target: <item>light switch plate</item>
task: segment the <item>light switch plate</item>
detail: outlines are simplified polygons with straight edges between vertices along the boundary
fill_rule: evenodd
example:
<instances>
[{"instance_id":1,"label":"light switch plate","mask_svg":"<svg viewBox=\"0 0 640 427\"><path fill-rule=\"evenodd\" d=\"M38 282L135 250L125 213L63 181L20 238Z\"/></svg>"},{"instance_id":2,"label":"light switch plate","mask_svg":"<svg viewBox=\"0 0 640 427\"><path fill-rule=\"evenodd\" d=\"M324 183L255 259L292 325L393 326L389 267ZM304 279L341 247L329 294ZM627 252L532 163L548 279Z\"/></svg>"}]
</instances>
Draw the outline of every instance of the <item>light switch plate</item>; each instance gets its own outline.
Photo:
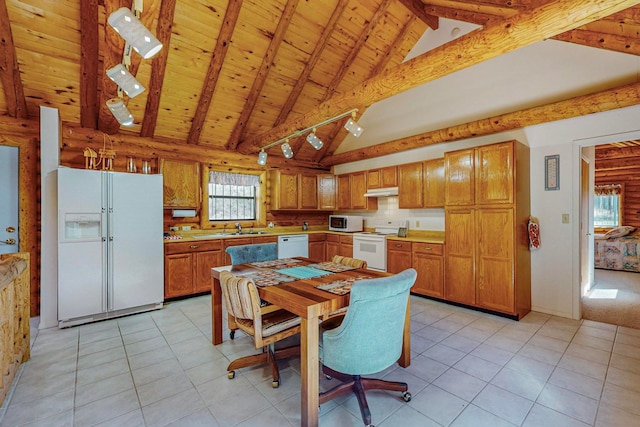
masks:
<instances>
[{"instance_id":1,"label":"light switch plate","mask_svg":"<svg viewBox=\"0 0 640 427\"><path fill-rule=\"evenodd\" d=\"M569 222L569 214L565 213L566 214L562 214L562 223L568 224Z\"/></svg>"}]
</instances>

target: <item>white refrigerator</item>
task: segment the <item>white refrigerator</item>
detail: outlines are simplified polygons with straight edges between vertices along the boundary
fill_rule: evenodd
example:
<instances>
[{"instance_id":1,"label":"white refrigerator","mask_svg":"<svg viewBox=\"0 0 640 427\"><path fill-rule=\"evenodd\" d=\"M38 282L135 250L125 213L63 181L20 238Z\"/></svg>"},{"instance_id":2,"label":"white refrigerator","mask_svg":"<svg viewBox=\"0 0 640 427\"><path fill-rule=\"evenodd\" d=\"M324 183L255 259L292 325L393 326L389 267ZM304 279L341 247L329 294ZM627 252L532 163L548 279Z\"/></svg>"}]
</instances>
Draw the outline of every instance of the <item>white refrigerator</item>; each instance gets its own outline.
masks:
<instances>
[{"instance_id":1,"label":"white refrigerator","mask_svg":"<svg viewBox=\"0 0 640 427\"><path fill-rule=\"evenodd\" d=\"M60 328L138 312L161 308L164 300L163 235L163 202L162 175L150 175L65 168L57 169L58 207L58 323Z\"/></svg>"}]
</instances>

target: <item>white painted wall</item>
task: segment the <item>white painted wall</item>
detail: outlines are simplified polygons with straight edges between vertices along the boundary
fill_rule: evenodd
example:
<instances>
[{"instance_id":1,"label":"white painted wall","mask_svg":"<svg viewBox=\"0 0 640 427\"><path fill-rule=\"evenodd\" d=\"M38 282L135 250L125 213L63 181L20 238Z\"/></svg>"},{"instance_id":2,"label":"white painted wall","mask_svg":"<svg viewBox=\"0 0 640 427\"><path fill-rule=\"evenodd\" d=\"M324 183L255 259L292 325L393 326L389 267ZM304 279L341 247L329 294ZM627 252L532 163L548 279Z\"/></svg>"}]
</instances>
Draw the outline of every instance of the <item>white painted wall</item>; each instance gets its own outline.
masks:
<instances>
[{"instance_id":1,"label":"white painted wall","mask_svg":"<svg viewBox=\"0 0 640 427\"><path fill-rule=\"evenodd\" d=\"M61 139L60 135L61 129L58 109L40 106L41 176L41 241L40 320L39 329L57 326L57 221L57 183L55 172L59 165L59 144Z\"/></svg>"},{"instance_id":2,"label":"white painted wall","mask_svg":"<svg viewBox=\"0 0 640 427\"><path fill-rule=\"evenodd\" d=\"M334 172L338 174L441 157L447 151L515 139L530 146L531 162L531 214L539 218L541 229L541 248L531 253L532 267L532 308L536 311L571 318L580 318L579 216L580 212L579 200L581 147L597 144L640 138L640 105L582 117L538 125L520 130L417 149L373 159L334 166ZM444 209L419 209L413 210L397 209L397 197L379 199L379 208L377 212L361 212L366 218L385 217L408 218L410 222L410 229L444 230ZM556 191L545 191L544 168L545 155L560 155L560 189ZM562 213L570 214L570 224L562 224Z\"/></svg>"}]
</instances>

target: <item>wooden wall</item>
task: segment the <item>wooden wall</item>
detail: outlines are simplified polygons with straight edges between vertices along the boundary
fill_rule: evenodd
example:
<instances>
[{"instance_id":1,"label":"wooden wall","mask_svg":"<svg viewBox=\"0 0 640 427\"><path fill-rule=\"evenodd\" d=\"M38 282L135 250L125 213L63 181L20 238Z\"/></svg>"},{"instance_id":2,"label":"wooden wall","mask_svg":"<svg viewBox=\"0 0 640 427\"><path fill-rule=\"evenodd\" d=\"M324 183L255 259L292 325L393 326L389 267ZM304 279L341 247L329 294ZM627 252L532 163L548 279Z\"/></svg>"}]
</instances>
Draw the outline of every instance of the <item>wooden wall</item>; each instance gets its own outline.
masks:
<instances>
[{"instance_id":1,"label":"wooden wall","mask_svg":"<svg viewBox=\"0 0 640 427\"><path fill-rule=\"evenodd\" d=\"M19 246L18 251L30 253L30 315L35 316L39 314L40 300L40 201L39 156L39 122L15 119L0 115L0 145L18 147L19 151Z\"/></svg>"},{"instance_id":2,"label":"wooden wall","mask_svg":"<svg viewBox=\"0 0 640 427\"><path fill-rule=\"evenodd\" d=\"M623 224L640 228L640 146L617 147L609 145L596 147L595 176L595 185L610 184L622 184L624 188L623 199Z\"/></svg>"}]
</instances>

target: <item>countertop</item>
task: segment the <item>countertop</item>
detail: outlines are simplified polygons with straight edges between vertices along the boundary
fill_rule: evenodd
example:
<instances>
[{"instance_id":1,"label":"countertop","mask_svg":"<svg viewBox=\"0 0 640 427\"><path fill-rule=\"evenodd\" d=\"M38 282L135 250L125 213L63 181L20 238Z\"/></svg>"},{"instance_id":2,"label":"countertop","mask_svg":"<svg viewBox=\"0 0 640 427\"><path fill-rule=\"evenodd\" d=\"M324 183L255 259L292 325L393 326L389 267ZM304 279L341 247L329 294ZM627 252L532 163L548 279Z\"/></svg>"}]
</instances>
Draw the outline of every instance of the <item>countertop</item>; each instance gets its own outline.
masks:
<instances>
[{"instance_id":1,"label":"countertop","mask_svg":"<svg viewBox=\"0 0 640 427\"><path fill-rule=\"evenodd\" d=\"M183 242L202 241L218 239L234 239L239 238L262 237L301 234L316 234L320 233L342 235L355 234L350 233L331 231L326 228L312 229L304 231L297 227L293 228L282 227L272 230L258 230L251 233L247 232L242 234L223 234L219 231L209 230L197 230L176 232L172 233L173 238L165 238L165 244L169 244L177 242ZM409 230L407 237L387 236L387 240L394 240L414 242L436 243L440 244L444 243L444 231Z\"/></svg>"}]
</instances>

